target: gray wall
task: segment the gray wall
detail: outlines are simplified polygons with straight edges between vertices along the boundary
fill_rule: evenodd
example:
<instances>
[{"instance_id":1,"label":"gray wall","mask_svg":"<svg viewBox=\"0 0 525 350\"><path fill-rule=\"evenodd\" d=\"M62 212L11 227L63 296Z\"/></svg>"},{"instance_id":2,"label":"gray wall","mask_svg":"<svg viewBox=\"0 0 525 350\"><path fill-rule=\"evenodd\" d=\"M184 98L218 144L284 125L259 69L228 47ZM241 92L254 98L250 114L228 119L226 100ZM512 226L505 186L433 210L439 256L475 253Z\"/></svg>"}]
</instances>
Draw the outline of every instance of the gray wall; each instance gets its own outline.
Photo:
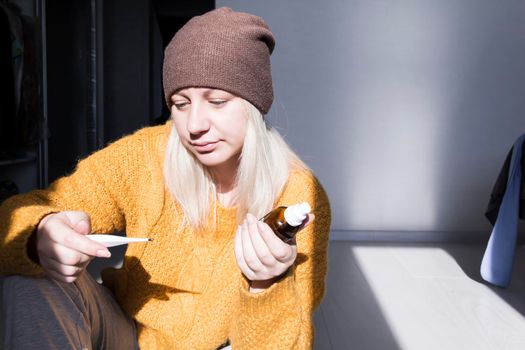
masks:
<instances>
[{"instance_id":1,"label":"gray wall","mask_svg":"<svg viewBox=\"0 0 525 350\"><path fill-rule=\"evenodd\" d=\"M276 37L277 45L272 60L277 99L270 113L270 120L277 125L290 143L314 170L329 193L333 208L333 230L448 231L488 232L491 228L484 216L490 192L505 157L513 142L525 129L525 1L438 1L432 0L390 1L384 0L268 1L218 0L215 5L258 14L267 21Z\"/></svg>"}]
</instances>

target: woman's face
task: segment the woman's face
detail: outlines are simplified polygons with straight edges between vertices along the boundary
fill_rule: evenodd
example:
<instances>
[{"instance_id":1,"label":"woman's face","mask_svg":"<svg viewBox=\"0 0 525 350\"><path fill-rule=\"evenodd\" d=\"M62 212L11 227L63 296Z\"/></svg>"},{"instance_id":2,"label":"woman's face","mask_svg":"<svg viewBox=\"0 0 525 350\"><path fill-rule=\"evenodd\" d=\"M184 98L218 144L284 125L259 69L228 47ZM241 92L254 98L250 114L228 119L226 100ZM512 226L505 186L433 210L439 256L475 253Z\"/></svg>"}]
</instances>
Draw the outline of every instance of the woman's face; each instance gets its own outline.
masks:
<instances>
[{"instance_id":1,"label":"woman's face","mask_svg":"<svg viewBox=\"0 0 525 350\"><path fill-rule=\"evenodd\" d=\"M171 111L173 121L180 139L184 146L204 165L210 168L235 170L237 166L239 156L243 146L247 125L246 113L242 99L222 90L206 88L187 88L179 91L171 97L172 104Z\"/></svg>"}]
</instances>

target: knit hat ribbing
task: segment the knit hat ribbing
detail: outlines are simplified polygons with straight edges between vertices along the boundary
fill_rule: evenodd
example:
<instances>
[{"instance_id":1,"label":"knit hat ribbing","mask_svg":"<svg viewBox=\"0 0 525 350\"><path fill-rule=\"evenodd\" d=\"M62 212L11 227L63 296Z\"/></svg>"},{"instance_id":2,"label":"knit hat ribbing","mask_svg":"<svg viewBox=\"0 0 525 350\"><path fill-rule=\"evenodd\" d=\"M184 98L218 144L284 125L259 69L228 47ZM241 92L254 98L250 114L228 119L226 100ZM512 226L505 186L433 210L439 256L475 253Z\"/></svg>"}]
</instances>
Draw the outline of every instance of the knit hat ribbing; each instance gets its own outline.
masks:
<instances>
[{"instance_id":1,"label":"knit hat ribbing","mask_svg":"<svg viewBox=\"0 0 525 350\"><path fill-rule=\"evenodd\" d=\"M227 91L243 98L250 102L264 114L270 109L273 99L273 91L270 61L270 56L275 45L274 38L269 28L262 18L247 13L235 12L231 9L223 7L193 18L177 32L165 50L163 69L163 81L166 103L171 106L170 97L178 90L189 87L205 87L221 89Z\"/></svg>"}]
</instances>

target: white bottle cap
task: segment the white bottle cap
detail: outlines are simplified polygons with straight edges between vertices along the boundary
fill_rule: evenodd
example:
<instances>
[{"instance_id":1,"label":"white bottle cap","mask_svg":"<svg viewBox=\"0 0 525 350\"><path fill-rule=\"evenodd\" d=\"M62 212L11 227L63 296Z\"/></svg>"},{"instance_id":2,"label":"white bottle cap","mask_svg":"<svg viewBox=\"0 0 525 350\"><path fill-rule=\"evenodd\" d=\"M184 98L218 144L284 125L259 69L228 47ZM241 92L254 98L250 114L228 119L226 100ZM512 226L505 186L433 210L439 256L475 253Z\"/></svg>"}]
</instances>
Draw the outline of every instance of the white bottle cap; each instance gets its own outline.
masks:
<instances>
[{"instance_id":1,"label":"white bottle cap","mask_svg":"<svg viewBox=\"0 0 525 350\"><path fill-rule=\"evenodd\" d=\"M303 202L298 204L292 205L285 209L284 216L285 219L288 224L295 227L301 225L311 211L311 207L307 202Z\"/></svg>"}]
</instances>

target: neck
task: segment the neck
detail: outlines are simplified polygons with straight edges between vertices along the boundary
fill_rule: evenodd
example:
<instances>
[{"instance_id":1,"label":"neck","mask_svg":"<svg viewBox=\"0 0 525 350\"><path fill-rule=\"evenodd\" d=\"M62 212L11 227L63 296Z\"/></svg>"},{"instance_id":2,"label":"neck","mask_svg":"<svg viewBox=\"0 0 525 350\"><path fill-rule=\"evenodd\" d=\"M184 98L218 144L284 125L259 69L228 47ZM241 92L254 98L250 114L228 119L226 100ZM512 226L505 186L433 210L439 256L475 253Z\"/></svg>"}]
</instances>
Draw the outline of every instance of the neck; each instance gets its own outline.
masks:
<instances>
[{"instance_id":1,"label":"neck","mask_svg":"<svg viewBox=\"0 0 525 350\"><path fill-rule=\"evenodd\" d=\"M216 168L210 170L212 176L216 187L217 195L217 199L222 205L227 206L232 206L235 204L236 196L236 182L237 168L229 167Z\"/></svg>"},{"instance_id":2,"label":"neck","mask_svg":"<svg viewBox=\"0 0 525 350\"><path fill-rule=\"evenodd\" d=\"M237 199L237 193L235 188L230 191L226 192L223 192L217 191L217 200L222 206L227 207L232 207L236 205Z\"/></svg>"}]
</instances>

